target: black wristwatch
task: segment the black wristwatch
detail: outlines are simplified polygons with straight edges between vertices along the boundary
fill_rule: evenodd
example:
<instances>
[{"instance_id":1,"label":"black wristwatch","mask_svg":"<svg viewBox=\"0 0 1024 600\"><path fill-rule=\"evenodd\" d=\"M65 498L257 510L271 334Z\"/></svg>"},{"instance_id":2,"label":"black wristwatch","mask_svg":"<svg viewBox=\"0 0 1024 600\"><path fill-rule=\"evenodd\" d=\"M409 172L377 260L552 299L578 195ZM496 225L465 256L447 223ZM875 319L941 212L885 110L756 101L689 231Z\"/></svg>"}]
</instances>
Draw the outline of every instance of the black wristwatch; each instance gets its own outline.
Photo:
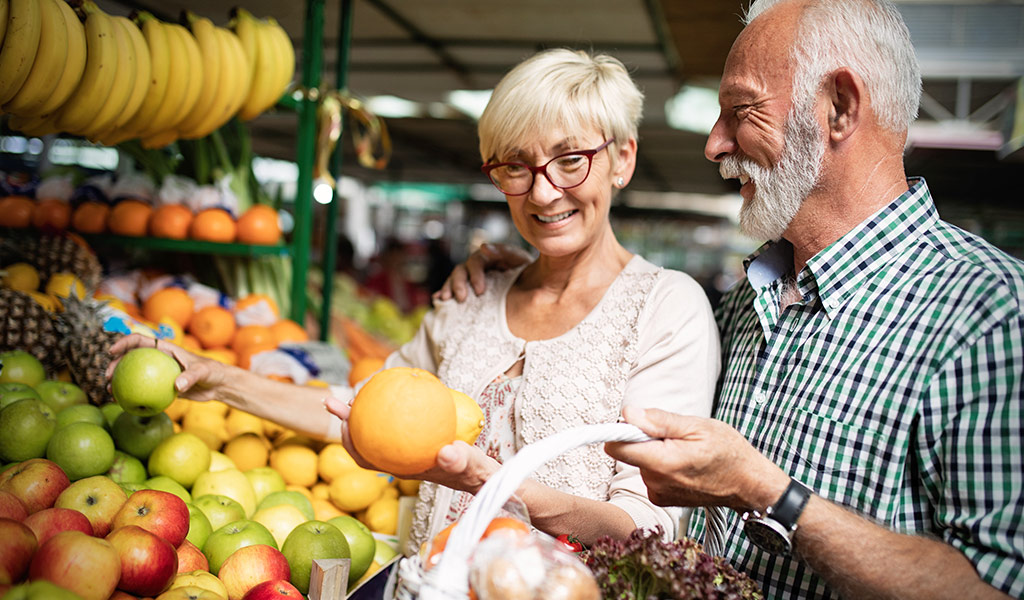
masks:
<instances>
[{"instance_id":1,"label":"black wristwatch","mask_svg":"<svg viewBox=\"0 0 1024 600\"><path fill-rule=\"evenodd\" d=\"M766 508L763 515L758 511L745 512L741 517L744 524L744 532L749 540L762 549L774 554L789 556L792 551L792 537L797 527L796 523L812 493L795 479L791 479L790 483L783 495L773 506Z\"/></svg>"}]
</instances>

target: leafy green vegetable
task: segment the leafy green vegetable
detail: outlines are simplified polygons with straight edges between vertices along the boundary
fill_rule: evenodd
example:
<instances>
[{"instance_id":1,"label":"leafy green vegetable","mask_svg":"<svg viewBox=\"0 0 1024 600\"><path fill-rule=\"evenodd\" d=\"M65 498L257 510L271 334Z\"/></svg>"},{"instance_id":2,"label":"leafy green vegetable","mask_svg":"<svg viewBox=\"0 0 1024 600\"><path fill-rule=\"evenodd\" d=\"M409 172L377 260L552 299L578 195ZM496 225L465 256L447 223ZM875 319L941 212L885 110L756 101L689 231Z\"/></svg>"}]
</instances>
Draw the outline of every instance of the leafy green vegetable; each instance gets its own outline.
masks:
<instances>
[{"instance_id":1,"label":"leafy green vegetable","mask_svg":"<svg viewBox=\"0 0 1024 600\"><path fill-rule=\"evenodd\" d=\"M735 569L723 557L714 557L704 552L702 546L693 539L666 542L662 540L662 528L655 529L637 529L625 540L619 541L607 536L598 539L581 557L594 574L605 600L712 599L728 600L763 599L763 595L756 583Z\"/></svg>"}]
</instances>

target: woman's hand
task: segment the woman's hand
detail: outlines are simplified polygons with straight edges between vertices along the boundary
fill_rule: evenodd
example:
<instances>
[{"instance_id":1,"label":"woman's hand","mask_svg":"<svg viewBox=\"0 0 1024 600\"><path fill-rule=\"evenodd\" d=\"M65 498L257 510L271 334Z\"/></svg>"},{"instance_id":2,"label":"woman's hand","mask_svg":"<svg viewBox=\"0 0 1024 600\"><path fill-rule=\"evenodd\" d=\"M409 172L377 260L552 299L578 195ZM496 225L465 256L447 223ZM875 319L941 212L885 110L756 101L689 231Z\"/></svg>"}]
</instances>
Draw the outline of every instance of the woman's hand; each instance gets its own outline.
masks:
<instances>
[{"instance_id":1,"label":"woman's hand","mask_svg":"<svg viewBox=\"0 0 1024 600\"><path fill-rule=\"evenodd\" d=\"M470 285L476 295L481 295L486 289L485 272L490 269L508 270L529 263L532 259L529 253L521 249L510 246L486 243L482 245L463 263L456 266L440 289L432 295L432 300L448 300L453 297L460 303L468 297L468 289Z\"/></svg>"},{"instance_id":2,"label":"woman's hand","mask_svg":"<svg viewBox=\"0 0 1024 600\"><path fill-rule=\"evenodd\" d=\"M421 473L410 475L401 475L402 478L425 480L457 490L475 494L491 475L500 468L500 464L488 456L479 448L458 440L441 448L438 453L435 466ZM353 445L347 429L347 419L350 413L350 406L342 401L332 397L324 403L328 411L341 419L341 432L343 445L358 465L369 470L380 470L360 455Z\"/></svg>"},{"instance_id":3,"label":"woman's hand","mask_svg":"<svg viewBox=\"0 0 1024 600\"><path fill-rule=\"evenodd\" d=\"M180 396L196 401L221 400L218 388L225 383L227 371L230 367L212 359L201 357L165 340L159 340L138 334L131 334L120 339L110 349L110 353L116 357L106 369L106 379L110 379L121 357L130 350L137 348L155 348L173 357L182 368L182 372L175 380L175 388Z\"/></svg>"}]
</instances>

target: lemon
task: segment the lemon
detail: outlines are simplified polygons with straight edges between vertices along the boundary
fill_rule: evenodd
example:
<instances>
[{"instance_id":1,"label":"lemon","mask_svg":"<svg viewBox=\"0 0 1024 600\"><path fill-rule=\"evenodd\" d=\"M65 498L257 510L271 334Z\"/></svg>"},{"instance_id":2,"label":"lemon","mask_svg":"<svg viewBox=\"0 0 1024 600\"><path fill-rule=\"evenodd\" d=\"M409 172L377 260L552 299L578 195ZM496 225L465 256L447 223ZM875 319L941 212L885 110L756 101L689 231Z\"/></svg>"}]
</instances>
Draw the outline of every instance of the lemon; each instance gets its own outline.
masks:
<instances>
[{"instance_id":1,"label":"lemon","mask_svg":"<svg viewBox=\"0 0 1024 600\"><path fill-rule=\"evenodd\" d=\"M48 280L45 288L45 292L60 298L68 297L72 293L81 300L85 295L85 288L81 280L73 274L68 272L59 272L51 275Z\"/></svg>"},{"instance_id":2,"label":"lemon","mask_svg":"<svg viewBox=\"0 0 1024 600\"><path fill-rule=\"evenodd\" d=\"M410 480L397 478L397 487L401 494L407 496L417 496L420 485L420 480Z\"/></svg>"},{"instance_id":3,"label":"lemon","mask_svg":"<svg viewBox=\"0 0 1024 600\"><path fill-rule=\"evenodd\" d=\"M314 498L310 501L314 509L315 520L323 521L327 521L332 518L346 514L338 509L331 501L318 498Z\"/></svg>"},{"instance_id":4,"label":"lemon","mask_svg":"<svg viewBox=\"0 0 1024 600\"><path fill-rule=\"evenodd\" d=\"M270 531L279 547L283 545L288 536L294 528L308 520L298 508L291 504L280 504L256 510L251 519L262 524Z\"/></svg>"},{"instance_id":5,"label":"lemon","mask_svg":"<svg viewBox=\"0 0 1024 600\"><path fill-rule=\"evenodd\" d=\"M264 432L263 420L259 417L238 409L232 408L229 412L225 423L229 436L233 438L242 433L249 432L260 434Z\"/></svg>"},{"instance_id":6,"label":"lemon","mask_svg":"<svg viewBox=\"0 0 1024 600\"><path fill-rule=\"evenodd\" d=\"M328 483L321 481L310 488L311 497L329 500L330 496L329 491L330 487Z\"/></svg>"},{"instance_id":7,"label":"lemon","mask_svg":"<svg viewBox=\"0 0 1024 600\"><path fill-rule=\"evenodd\" d=\"M379 498L383 489L387 484L387 476L378 472L362 469L352 469L342 473L331 482L329 489L330 501L338 508L347 512L354 512L365 509L375 500Z\"/></svg>"},{"instance_id":8,"label":"lemon","mask_svg":"<svg viewBox=\"0 0 1024 600\"><path fill-rule=\"evenodd\" d=\"M383 496L369 505L366 510L363 521L371 531L382 534L393 535L397 532L397 525L399 509L399 503L397 499L387 496Z\"/></svg>"},{"instance_id":9,"label":"lemon","mask_svg":"<svg viewBox=\"0 0 1024 600\"><path fill-rule=\"evenodd\" d=\"M274 449L270 454L269 465L283 475L286 484L299 485L310 487L318 481L317 467L318 457L314 450L304 445L296 444L287 444Z\"/></svg>"},{"instance_id":10,"label":"lemon","mask_svg":"<svg viewBox=\"0 0 1024 600\"><path fill-rule=\"evenodd\" d=\"M243 472L253 468L268 466L270 443L258 433L246 432L235 436L227 442L223 449L223 453Z\"/></svg>"},{"instance_id":11,"label":"lemon","mask_svg":"<svg viewBox=\"0 0 1024 600\"><path fill-rule=\"evenodd\" d=\"M40 283L40 279L38 271L30 264L24 262L20 262L9 265L3 269L6 273L0 277L0 283L4 287L14 290L28 292L38 290Z\"/></svg>"},{"instance_id":12,"label":"lemon","mask_svg":"<svg viewBox=\"0 0 1024 600\"><path fill-rule=\"evenodd\" d=\"M484 419L483 411L475 400L463 392L452 389L450 391L456 410L456 438L472 445L482 430Z\"/></svg>"},{"instance_id":13,"label":"lemon","mask_svg":"<svg viewBox=\"0 0 1024 600\"><path fill-rule=\"evenodd\" d=\"M341 473L347 470L355 468L360 468L341 443L331 443L324 446L321 450L318 456L318 470L320 478L325 482L329 483Z\"/></svg>"},{"instance_id":14,"label":"lemon","mask_svg":"<svg viewBox=\"0 0 1024 600\"><path fill-rule=\"evenodd\" d=\"M191 401L177 396L168 407L163 411L174 421L180 422L181 420L188 411Z\"/></svg>"}]
</instances>

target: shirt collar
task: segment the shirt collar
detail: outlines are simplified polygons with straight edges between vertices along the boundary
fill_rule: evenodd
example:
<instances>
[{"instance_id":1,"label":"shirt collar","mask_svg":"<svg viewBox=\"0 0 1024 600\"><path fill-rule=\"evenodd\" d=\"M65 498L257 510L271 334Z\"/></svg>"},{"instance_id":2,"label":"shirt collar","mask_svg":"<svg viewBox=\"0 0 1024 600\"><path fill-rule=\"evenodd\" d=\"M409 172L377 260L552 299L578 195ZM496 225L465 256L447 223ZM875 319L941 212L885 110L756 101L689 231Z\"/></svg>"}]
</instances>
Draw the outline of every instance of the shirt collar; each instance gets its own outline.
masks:
<instances>
[{"instance_id":1,"label":"shirt collar","mask_svg":"<svg viewBox=\"0 0 1024 600\"><path fill-rule=\"evenodd\" d=\"M931 199L930 193L924 178L912 178L908 180L909 189L894 200L810 259L805 267L815 280L823 307L831 319L847 299L855 293L862 279L912 243L922 232L938 221L938 214ZM792 269L792 245L784 240L764 244L744 261L748 282L757 291Z\"/></svg>"}]
</instances>

